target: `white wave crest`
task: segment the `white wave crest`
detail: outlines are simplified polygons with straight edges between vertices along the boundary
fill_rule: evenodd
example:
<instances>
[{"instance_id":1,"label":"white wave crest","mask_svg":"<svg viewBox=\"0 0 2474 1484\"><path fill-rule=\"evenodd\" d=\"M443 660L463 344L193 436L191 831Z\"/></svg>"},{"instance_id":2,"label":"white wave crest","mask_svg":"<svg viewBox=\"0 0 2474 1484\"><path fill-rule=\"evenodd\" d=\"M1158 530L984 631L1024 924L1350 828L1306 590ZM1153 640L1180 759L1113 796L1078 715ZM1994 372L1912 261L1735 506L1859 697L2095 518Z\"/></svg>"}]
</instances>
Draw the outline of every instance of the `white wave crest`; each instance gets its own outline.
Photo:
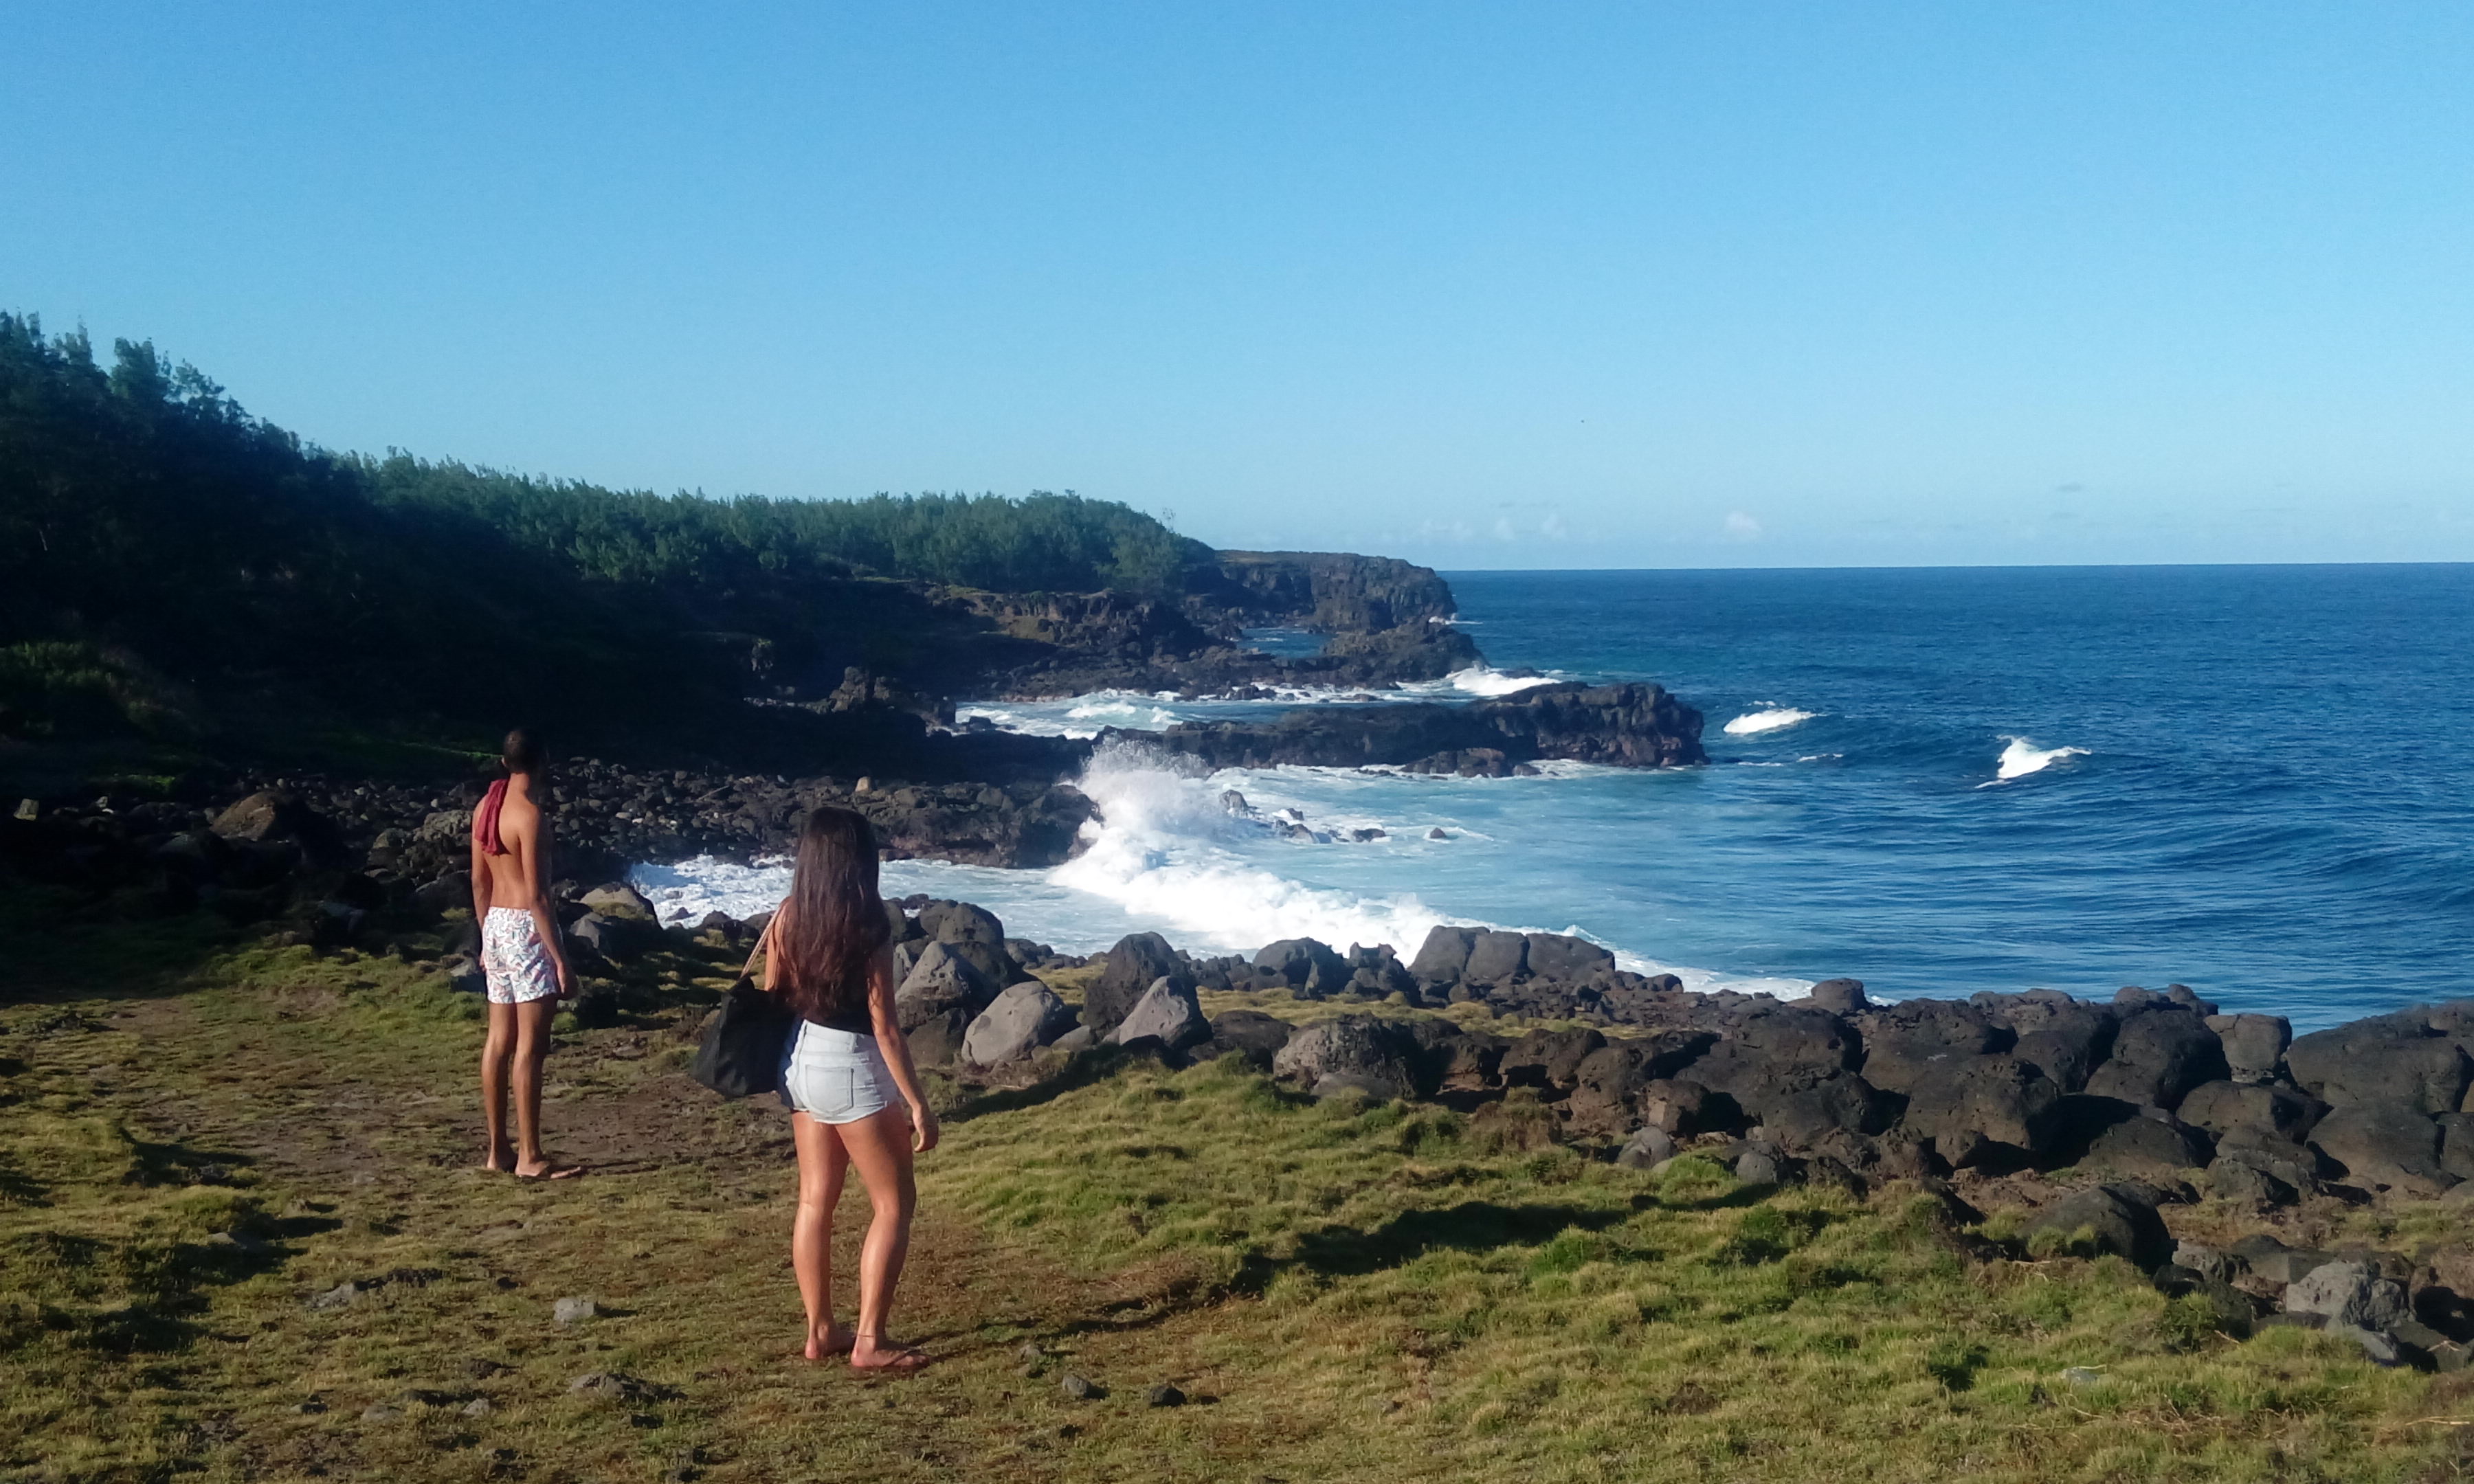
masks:
<instances>
[{"instance_id":1,"label":"white wave crest","mask_svg":"<svg viewBox=\"0 0 2474 1484\"><path fill-rule=\"evenodd\" d=\"M1789 707L1770 706L1740 715L1727 722L1722 730L1728 735L1752 735L1786 729L1814 718L1818 713Z\"/></svg>"},{"instance_id":2,"label":"white wave crest","mask_svg":"<svg viewBox=\"0 0 2474 1484\"><path fill-rule=\"evenodd\" d=\"M1513 676L1481 664L1453 672L1445 678L1452 689L1485 699L1511 695L1526 689L1557 682L1554 677L1545 675Z\"/></svg>"},{"instance_id":3,"label":"white wave crest","mask_svg":"<svg viewBox=\"0 0 2474 1484\"><path fill-rule=\"evenodd\" d=\"M2039 772L2067 757L2089 755L2089 749L2079 747L2062 747L2039 750L2027 738L2005 736L2006 745L1998 761L1996 782L2006 781Z\"/></svg>"},{"instance_id":4,"label":"white wave crest","mask_svg":"<svg viewBox=\"0 0 2474 1484\"><path fill-rule=\"evenodd\" d=\"M887 898L918 893L975 901L1001 916L1008 931L1077 954L1103 951L1130 930L1157 929L1180 947L1200 953L1252 953L1272 941L1308 935L1336 946L1386 944L1412 955L1437 924L1584 934L1575 925L1509 924L1446 914L1412 892L1365 891L1294 880L1276 869L1288 850L1343 852L1321 860L1356 859L1369 845L1310 843L1279 827L1301 817L1321 840L1358 827L1385 828L1393 848L1408 850L1486 849L1496 837L1456 820L1447 844L1428 844L1425 826L1388 812L1430 797L1421 778L1416 795L1402 795L1397 775L1333 769L1205 773L1197 765L1142 743L1112 740L1099 748L1078 783L1102 813L1084 828L1085 848L1073 859L1048 872L1011 871L920 860L885 862L883 887ZM667 922L692 923L713 910L742 918L774 908L789 887L788 862L775 857L745 866L703 856L675 864L638 866L630 874ZM1642 974L1674 973L1692 991L1730 989L1792 997L1806 992L1807 980L1738 975L1664 963L1610 943L1620 968ZM1313 779L1315 798L1293 798L1282 784L1284 778ZM1223 799L1232 786L1250 797L1242 813Z\"/></svg>"},{"instance_id":5,"label":"white wave crest","mask_svg":"<svg viewBox=\"0 0 2474 1484\"><path fill-rule=\"evenodd\" d=\"M1104 824L1083 852L1050 874L1053 882L1116 904L1128 916L1170 924L1172 937L1188 947L1249 952L1277 939L1307 935L1334 945L1390 943L1413 952L1431 927L1451 921L1412 894L1380 895L1307 886L1248 862L1229 847L1266 828L1262 822L1231 814L1220 800L1228 780L1185 773L1153 748L1111 742L1096 753L1078 785L1099 807Z\"/></svg>"}]
</instances>

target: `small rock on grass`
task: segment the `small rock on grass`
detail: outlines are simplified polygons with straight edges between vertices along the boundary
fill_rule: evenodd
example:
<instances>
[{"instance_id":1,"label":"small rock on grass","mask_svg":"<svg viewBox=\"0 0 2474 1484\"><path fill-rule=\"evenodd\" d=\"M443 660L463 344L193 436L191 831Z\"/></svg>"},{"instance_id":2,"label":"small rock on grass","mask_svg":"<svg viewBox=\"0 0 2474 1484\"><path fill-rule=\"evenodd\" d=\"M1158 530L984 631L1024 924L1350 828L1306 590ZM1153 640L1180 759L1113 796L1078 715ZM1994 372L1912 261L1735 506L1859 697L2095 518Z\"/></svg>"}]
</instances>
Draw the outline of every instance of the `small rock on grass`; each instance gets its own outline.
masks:
<instances>
[{"instance_id":1,"label":"small rock on grass","mask_svg":"<svg viewBox=\"0 0 2474 1484\"><path fill-rule=\"evenodd\" d=\"M1146 1395L1146 1405L1152 1407L1180 1407L1187 1400L1186 1395L1175 1385L1163 1383L1150 1388Z\"/></svg>"},{"instance_id":2,"label":"small rock on grass","mask_svg":"<svg viewBox=\"0 0 2474 1484\"><path fill-rule=\"evenodd\" d=\"M461 1415L466 1418L476 1419L489 1416L494 1409L491 1400L485 1397L473 1399L461 1409Z\"/></svg>"},{"instance_id":3,"label":"small rock on grass","mask_svg":"<svg viewBox=\"0 0 2474 1484\"><path fill-rule=\"evenodd\" d=\"M293 1409L296 1414L308 1415L321 1414L327 1410L327 1404L320 1396L312 1395L296 1405Z\"/></svg>"},{"instance_id":4,"label":"small rock on grass","mask_svg":"<svg viewBox=\"0 0 2474 1484\"><path fill-rule=\"evenodd\" d=\"M385 1422L401 1418L404 1414L403 1408L383 1402L370 1404L361 1414L361 1419L366 1422Z\"/></svg>"},{"instance_id":5,"label":"small rock on grass","mask_svg":"<svg viewBox=\"0 0 2474 1484\"><path fill-rule=\"evenodd\" d=\"M2061 1374L2061 1378L2072 1387L2083 1389L2099 1383L2103 1377L2098 1369L2084 1366L2074 1366L2065 1369Z\"/></svg>"},{"instance_id":6,"label":"small rock on grass","mask_svg":"<svg viewBox=\"0 0 2474 1484\"><path fill-rule=\"evenodd\" d=\"M591 1298L570 1297L557 1300L554 1308L554 1321L561 1325L570 1325L595 1318L597 1313L595 1303Z\"/></svg>"},{"instance_id":7,"label":"small rock on grass","mask_svg":"<svg viewBox=\"0 0 2474 1484\"><path fill-rule=\"evenodd\" d=\"M1060 1387L1068 1397L1078 1400L1098 1399L1105 1396L1105 1390L1097 1383L1078 1374L1068 1373L1061 1378Z\"/></svg>"},{"instance_id":8,"label":"small rock on grass","mask_svg":"<svg viewBox=\"0 0 2474 1484\"><path fill-rule=\"evenodd\" d=\"M306 1306L314 1311L330 1311L350 1306L364 1293L358 1283L348 1280L332 1289L316 1294L306 1301Z\"/></svg>"},{"instance_id":9,"label":"small rock on grass","mask_svg":"<svg viewBox=\"0 0 2474 1484\"><path fill-rule=\"evenodd\" d=\"M1025 1366L1037 1366L1048 1358L1047 1352L1037 1344L1027 1342L1018 1349L1016 1357L1018 1362Z\"/></svg>"}]
</instances>

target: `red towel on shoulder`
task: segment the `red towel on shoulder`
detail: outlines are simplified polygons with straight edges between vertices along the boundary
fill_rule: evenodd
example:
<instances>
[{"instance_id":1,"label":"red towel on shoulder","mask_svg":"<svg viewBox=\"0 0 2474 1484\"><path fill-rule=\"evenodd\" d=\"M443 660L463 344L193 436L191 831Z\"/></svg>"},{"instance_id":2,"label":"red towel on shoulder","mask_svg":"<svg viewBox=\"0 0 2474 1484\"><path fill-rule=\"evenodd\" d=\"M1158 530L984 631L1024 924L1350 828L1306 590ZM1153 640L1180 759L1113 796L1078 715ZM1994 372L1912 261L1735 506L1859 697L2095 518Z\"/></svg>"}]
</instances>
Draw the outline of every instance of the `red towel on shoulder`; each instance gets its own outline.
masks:
<instances>
[{"instance_id":1,"label":"red towel on shoulder","mask_svg":"<svg viewBox=\"0 0 2474 1484\"><path fill-rule=\"evenodd\" d=\"M498 824L509 781L501 778L492 782L483 799L473 812L472 837L486 854L495 855L506 853L499 832Z\"/></svg>"}]
</instances>

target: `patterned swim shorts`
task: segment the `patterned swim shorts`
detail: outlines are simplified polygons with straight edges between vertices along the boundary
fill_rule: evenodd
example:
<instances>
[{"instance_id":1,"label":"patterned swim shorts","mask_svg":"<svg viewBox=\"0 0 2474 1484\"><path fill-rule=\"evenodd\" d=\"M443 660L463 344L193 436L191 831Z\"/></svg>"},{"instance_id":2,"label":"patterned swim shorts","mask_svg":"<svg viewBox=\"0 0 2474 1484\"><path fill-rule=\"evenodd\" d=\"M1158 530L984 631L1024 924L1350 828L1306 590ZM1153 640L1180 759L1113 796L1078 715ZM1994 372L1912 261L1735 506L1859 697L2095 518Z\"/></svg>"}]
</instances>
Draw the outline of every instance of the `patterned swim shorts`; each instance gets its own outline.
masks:
<instances>
[{"instance_id":1,"label":"patterned swim shorts","mask_svg":"<svg viewBox=\"0 0 2474 1484\"><path fill-rule=\"evenodd\" d=\"M483 922L481 964L486 978L488 1001L495 1004L515 1004L554 997L558 992L557 974L529 910L494 906Z\"/></svg>"}]
</instances>

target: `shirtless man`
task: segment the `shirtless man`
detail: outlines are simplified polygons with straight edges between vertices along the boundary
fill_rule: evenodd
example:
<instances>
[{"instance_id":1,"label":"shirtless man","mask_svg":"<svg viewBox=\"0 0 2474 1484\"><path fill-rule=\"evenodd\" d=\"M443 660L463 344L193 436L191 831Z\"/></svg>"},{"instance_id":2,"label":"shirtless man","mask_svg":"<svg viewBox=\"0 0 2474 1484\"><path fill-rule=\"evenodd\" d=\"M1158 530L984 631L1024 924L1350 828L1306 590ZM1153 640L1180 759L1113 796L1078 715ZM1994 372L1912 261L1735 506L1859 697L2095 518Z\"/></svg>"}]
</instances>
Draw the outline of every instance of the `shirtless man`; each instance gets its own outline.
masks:
<instances>
[{"instance_id":1,"label":"shirtless man","mask_svg":"<svg viewBox=\"0 0 2474 1484\"><path fill-rule=\"evenodd\" d=\"M489 1004L489 1025L481 1061L482 1093L489 1149L484 1167L531 1179L558 1179L580 1173L580 1166L554 1164L542 1150L539 1123L543 1068L551 1041L551 1022L560 1000L573 994L573 978L548 894L549 829L535 797L544 772L539 742L521 728L507 734L501 755L507 777L494 783L473 816L471 875ZM511 1147L504 1121L511 1070L519 1136Z\"/></svg>"}]
</instances>

